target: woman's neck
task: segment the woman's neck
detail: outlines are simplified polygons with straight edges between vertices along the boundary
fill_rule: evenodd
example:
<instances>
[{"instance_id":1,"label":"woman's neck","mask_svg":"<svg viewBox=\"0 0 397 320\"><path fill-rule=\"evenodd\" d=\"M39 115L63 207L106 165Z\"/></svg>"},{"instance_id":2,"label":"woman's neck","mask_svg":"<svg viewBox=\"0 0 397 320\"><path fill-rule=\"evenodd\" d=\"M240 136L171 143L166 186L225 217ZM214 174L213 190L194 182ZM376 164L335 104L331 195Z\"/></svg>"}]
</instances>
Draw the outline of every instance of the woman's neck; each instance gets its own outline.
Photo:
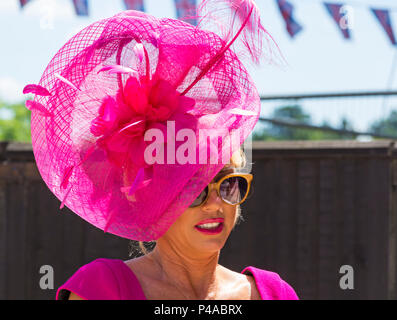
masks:
<instances>
[{"instance_id":1,"label":"woman's neck","mask_svg":"<svg viewBox=\"0 0 397 320\"><path fill-rule=\"evenodd\" d=\"M220 282L220 265L218 264L219 256L219 251L213 253L201 254L190 252L190 254L184 250L180 250L176 247L166 242L158 242L155 248L147 257L153 260L157 266L159 278L166 283L172 286L188 299L215 299L218 286Z\"/></svg>"}]
</instances>

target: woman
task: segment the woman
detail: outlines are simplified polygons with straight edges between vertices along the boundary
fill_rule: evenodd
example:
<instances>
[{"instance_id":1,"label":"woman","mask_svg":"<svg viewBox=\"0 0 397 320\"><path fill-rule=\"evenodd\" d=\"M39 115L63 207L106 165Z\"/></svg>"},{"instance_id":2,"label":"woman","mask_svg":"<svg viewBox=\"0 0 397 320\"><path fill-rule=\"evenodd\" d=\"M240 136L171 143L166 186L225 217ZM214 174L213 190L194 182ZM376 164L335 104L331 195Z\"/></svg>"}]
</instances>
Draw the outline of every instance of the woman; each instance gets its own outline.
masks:
<instances>
[{"instance_id":1,"label":"woman","mask_svg":"<svg viewBox=\"0 0 397 320\"><path fill-rule=\"evenodd\" d=\"M221 266L218 262L221 250L239 218L241 204L248 194L251 175L238 173L244 162L244 154L236 153L229 166L225 166L212 181L212 186L219 182L220 189L207 187L192 204L174 223L162 237L157 240L154 250L148 254L128 261L99 259L81 269L65 284L58 289L57 299L83 300L88 299L119 299L178 300L227 300L298 299L294 290L275 273L249 267L240 274ZM124 281L126 291L118 289L109 290L108 282L115 284L119 281ZM98 273L109 280L98 282ZM114 277L114 274L122 274L126 277ZM242 177L248 180L246 185ZM86 280L92 276L92 281ZM125 281L126 278L132 281Z\"/></svg>"},{"instance_id":2,"label":"woman","mask_svg":"<svg viewBox=\"0 0 397 320\"><path fill-rule=\"evenodd\" d=\"M27 85L23 93L35 93L35 99L25 104L32 112L32 144L37 165L44 181L61 202L85 220L104 231L132 240L143 241L157 240L156 248L150 254L129 261L98 259L82 267L58 291L57 298L114 299L284 299L296 298L294 291L276 274L251 267L245 270L247 275L236 273L218 265L219 253L236 222L239 205L247 196L252 177L238 172L244 166L242 156L236 160L240 147L254 128L260 113L260 99L254 83L236 53L258 63L265 51L263 38L268 37L267 45L272 43L267 32L261 24L258 9L252 0L204 0L198 9L198 27L174 19L158 19L147 14L130 10L97 22L82 30L62 47L49 64L38 85ZM227 16L222 8L231 11L230 20L225 22ZM203 28L214 26L219 35Z\"/></svg>"}]
</instances>

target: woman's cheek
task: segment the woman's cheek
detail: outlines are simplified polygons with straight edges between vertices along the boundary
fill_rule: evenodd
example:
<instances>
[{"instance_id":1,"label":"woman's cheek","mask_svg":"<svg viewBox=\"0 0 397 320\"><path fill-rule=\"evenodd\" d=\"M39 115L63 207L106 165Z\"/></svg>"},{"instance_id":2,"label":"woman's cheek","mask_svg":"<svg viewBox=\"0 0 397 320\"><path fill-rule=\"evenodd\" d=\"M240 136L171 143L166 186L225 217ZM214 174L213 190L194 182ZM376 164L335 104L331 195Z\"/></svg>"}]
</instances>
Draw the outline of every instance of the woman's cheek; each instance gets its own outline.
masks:
<instances>
[{"instance_id":1,"label":"woman's cheek","mask_svg":"<svg viewBox=\"0 0 397 320\"><path fill-rule=\"evenodd\" d=\"M226 216L226 221L227 225L226 226L229 232L233 229L237 220L237 208L238 207L225 204L224 211L226 213L225 218Z\"/></svg>"}]
</instances>

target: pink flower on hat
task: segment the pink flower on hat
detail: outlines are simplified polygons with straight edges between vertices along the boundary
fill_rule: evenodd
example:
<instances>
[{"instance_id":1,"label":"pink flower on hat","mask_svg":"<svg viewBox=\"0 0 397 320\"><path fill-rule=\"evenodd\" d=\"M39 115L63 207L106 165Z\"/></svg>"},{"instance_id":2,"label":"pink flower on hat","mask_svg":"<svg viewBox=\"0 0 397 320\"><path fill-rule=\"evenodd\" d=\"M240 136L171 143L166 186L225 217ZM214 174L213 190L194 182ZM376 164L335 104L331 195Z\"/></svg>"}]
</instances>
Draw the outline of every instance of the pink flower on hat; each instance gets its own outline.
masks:
<instances>
[{"instance_id":1,"label":"pink flower on hat","mask_svg":"<svg viewBox=\"0 0 397 320\"><path fill-rule=\"evenodd\" d=\"M140 166L146 166L143 160L144 149L146 145L143 138L146 130L171 118L174 113L186 113L194 107L195 103L194 99L183 96L165 80L155 78L147 81L147 77L138 77L131 76L125 83L123 90L118 92L116 99L109 96L106 97L99 109L99 115L91 122L90 132L95 136L99 137L97 144L107 150L108 158L118 165L123 166L124 162L128 158Z\"/></svg>"}]
</instances>

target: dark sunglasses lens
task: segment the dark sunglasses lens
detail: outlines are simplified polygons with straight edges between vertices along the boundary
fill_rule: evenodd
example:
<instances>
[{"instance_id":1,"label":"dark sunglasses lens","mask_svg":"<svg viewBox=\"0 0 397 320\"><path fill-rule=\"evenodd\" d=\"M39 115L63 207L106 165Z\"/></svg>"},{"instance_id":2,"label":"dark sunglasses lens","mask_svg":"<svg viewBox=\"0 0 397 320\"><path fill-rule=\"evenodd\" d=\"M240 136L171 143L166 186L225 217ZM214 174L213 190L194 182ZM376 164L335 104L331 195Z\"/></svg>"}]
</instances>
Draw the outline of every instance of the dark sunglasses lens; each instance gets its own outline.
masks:
<instances>
[{"instance_id":1,"label":"dark sunglasses lens","mask_svg":"<svg viewBox=\"0 0 397 320\"><path fill-rule=\"evenodd\" d=\"M190 206L191 207L196 207L202 204L205 199L206 199L208 191L208 186L207 186L194 201Z\"/></svg>"},{"instance_id":2,"label":"dark sunglasses lens","mask_svg":"<svg viewBox=\"0 0 397 320\"><path fill-rule=\"evenodd\" d=\"M220 194L223 200L230 204L234 205L239 203L246 195L248 190L248 183L246 179L242 177L231 177L226 179L221 183L220 188Z\"/></svg>"}]
</instances>

